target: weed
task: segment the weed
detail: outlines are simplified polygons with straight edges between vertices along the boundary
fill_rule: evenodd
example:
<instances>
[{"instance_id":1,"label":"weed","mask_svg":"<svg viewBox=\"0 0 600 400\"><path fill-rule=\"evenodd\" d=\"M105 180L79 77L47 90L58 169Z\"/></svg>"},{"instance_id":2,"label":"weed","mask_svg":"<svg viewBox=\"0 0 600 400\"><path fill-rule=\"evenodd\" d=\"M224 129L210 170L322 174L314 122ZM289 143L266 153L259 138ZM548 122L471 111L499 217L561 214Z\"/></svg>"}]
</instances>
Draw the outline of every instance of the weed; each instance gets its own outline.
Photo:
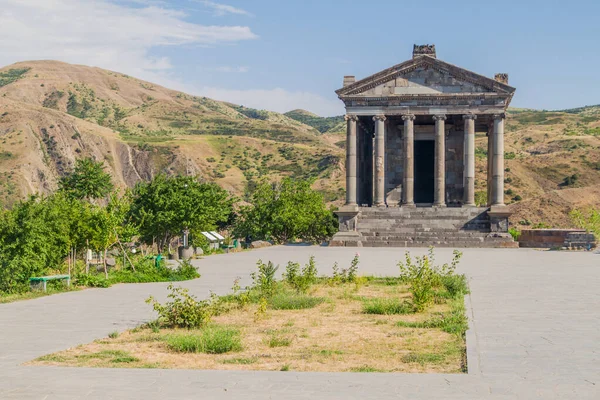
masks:
<instances>
[{"instance_id":1,"label":"weed","mask_svg":"<svg viewBox=\"0 0 600 400\"><path fill-rule=\"evenodd\" d=\"M118 331L114 331L110 333L109 333L108 337L112 339L116 339L119 335L119 332Z\"/></svg>"},{"instance_id":2,"label":"weed","mask_svg":"<svg viewBox=\"0 0 600 400\"><path fill-rule=\"evenodd\" d=\"M455 334L460 336L464 335L468 327L468 321L465 314L464 301L461 299L456 299L451 302L451 311L447 313L437 313L433 318L420 322L414 322L400 321L395 324L399 327L418 328L438 328L448 333Z\"/></svg>"},{"instance_id":3,"label":"weed","mask_svg":"<svg viewBox=\"0 0 600 400\"><path fill-rule=\"evenodd\" d=\"M254 321L256 322L262 319L266 316L267 312L267 308L268 304L266 298L262 297L261 298L257 308L254 314Z\"/></svg>"},{"instance_id":4,"label":"weed","mask_svg":"<svg viewBox=\"0 0 600 400\"><path fill-rule=\"evenodd\" d=\"M439 363L445 359L444 355L436 353L420 353L412 352L405 355L401 358L402 362L407 363L418 363L422 365L426 364L435 363Z\"/></svg>"},{"instance_id":5,"label":"weed","mask_svg":"<svg viewBox=\"0 0 600 400\"><path fill-rule=\"evenodd\" d=\"M285 347L290 346L292 342L292 338L289 336L284 335L282 332L273 332L270 336L267 342L268 346L272 348L279 347Z\"/></svg>"},{"instance_id":6,"label":"weed","mask_svg":"<svg viewBox=\"0 0 600 400\"><path fill-rule=\"evenodd\" d=\"M289 371L290 369L290 365L288 364L286 364L282 366L280 370L281 371Z\"/></svg>"},{"instance_id":7,"label":"weed","mask_svg":"<svg viewBox=\"0 0 600 400\"><path fill-rule=\"evenodd\" d=\"M275 274L279 267L274 265L270 260L266 265L260 260L257 262L258 272L253 272L251 276L253 280L253 288L259 291L262 297L270 298L274 294L276 283L275 278Z\"/></svg>"},{"instance_id":8,"label":"weed","mask_svg":"<svg viewBox=\"0 0 600 400\"><path fill-rule=\"evenodd\" d=\"M195 296L189 294L189 290L179 287L174 287L172 284L167 287L172 292L167 296L170 300L163 305L151 296L145 302L151 303L154 309L159 315L159 319L161 323L168 327L193 328L197 328L206 325L211 319L211 317L219 313L217 298L213 293L208 300L199 301Z\"/></svg>"}]
</instances>

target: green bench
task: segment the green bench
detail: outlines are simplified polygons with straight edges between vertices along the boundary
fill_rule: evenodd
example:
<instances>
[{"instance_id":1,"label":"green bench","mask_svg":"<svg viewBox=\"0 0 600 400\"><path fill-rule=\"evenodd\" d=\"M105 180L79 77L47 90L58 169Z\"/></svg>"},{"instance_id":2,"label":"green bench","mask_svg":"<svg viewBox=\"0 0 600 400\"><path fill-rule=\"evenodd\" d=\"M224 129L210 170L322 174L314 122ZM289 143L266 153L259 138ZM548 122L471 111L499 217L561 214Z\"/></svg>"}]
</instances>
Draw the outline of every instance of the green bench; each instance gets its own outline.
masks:
<instances>
[{"instance_id":1,"label":"green bench","mask_svg":"<svg viewBox=\"0 0 600 400\"><path fill-rule=\"evenodd\" d=\"M66 280L67 282L67 286L70 287L70 283L71 279L70 275L52 275L54 276L33 277L29 279L30 285L32 288L35 284L35 286L39 286L41 283L43 286L43 291L46 292L47 288L47 283L48 281L57 280Z\"/></svg>"}]
</instances>

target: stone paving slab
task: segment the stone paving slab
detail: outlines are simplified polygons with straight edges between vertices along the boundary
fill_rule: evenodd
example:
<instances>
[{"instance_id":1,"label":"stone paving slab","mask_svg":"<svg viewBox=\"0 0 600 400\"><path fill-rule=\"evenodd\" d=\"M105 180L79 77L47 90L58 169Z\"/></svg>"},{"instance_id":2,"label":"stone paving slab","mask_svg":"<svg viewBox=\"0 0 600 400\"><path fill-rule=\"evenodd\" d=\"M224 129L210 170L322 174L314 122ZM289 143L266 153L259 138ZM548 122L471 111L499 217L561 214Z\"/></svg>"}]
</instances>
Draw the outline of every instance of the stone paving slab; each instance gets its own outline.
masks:
<instances>
[{"instance_id":1,"label":"stone paving slab","mask_svg":"<svg viewBox=\"0 0 600 400\"><path fill-rule=\"evenodd\" d=\"M324 398L363 399L367 398L424 399L600 399L600 255L580 252L543 252L530 249L465 249L459 271L468 274L471 288L472 324L468 337L469 357L478 357L478 369L468 374L319 373L69 368L23 366L22 364L36 357L104 337L111 331L131 328L153 317L150 307L144 301L150 294L164 300L167 284L124 284L105 289L93 289L56 295L20 302L0 305L0 399L263 399L267 398L288 399ZM380 248L351 249L296 246L282 246L233 254L213 256L196 261L202 275L201 279L180 283L199 296L206 296L209 292L226 293L238 275L245 285L259 258L284 265L290 260L305 262L310 255L315 255L320 272L329 272L335 260L343 267L348 266L357 249L361 256L360 272L364 274L398 275L397 262L403 257L404 249ZM450 261L452 249L436 249L437 261ZM427 249L412 249L413 254L424 254Z\"/></svg>"}]
</instances>

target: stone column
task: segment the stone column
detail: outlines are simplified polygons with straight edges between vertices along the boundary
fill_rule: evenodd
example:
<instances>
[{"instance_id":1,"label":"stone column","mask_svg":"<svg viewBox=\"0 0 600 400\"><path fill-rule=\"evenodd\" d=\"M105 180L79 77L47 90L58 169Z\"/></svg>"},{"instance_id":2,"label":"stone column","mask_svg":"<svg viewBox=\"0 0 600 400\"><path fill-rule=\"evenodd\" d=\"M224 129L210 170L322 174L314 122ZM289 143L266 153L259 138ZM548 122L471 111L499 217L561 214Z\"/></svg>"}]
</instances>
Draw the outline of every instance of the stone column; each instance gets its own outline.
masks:
<instances>
[{"instance_id":1,"label":"stone column","mask_svg":"<svg viewBox=\"0 0 600 400\"><path fill-rule=\"evenodd\" d=\"M404 206L411 207L415 207L414 198L414 124L415 116L411 114L401 116L404 122L404 182L403 186L404 202Z\"/></svg>"},{"instance_id":2,"label":"stone column","mask_svg":"<svg viewBox=\"0 0 600 400\"><path fill-rule=\"evenodd\" d=\"M386 117L383 115L377 115L372 118L375 122L375 172L374 177L375 195L374 204L378 207L385 207L385 123Z\"/></svg>"},{"instance_id":3,"label":"stone column","mask_svg":"<svg viewBox=\"0 0 600 400\"><path fill-rule=\"evenodd\" d=\"M355 115L346 115L345 119L347 123L346 161L346 205L357 205L357 125L358 117Z\"/></svg>"},{"instance_id":4,"label":"stone column","mask_svg":"<svg viewBox=\"0 0 600 400\"><path fill-rule=\"evenodd\" d=\"M488 126L488 134L487 138L488 142L487 157L487 207L491 206L493 194L492 185L493 177L492 179L493 149L493 126Z\"/></svg>"},{"instance_id":5,"label":"stone column","mask_svg":"<svg viewBox=\"0 0 600 400\"><path fill-rule=\"evenodd\" d=\"M434 182L435 187L434 190L434 206L445 207L445 130L445 125L446 115L434 115L433 118L435 122L435 152L434 171L435 175Z\"/></svg>"},{"instance_id":6,"label":"stone column","mask_svg":"<svg viewBox=\"0 0 600 400\"><path fill-rule=\"evenodd\" d=\"M463 176L464 198L464 206L475 206L475 123L476 115L471 114L463 115L464 123L464 169Z\"/></svg>"},{"instance_id":7,"label":"stone column","mask_svg":"<svg viewBox=\"0 0 600 400\"><path fill-rule=\"evenodd\" d=\"M504 122L505 114L496 114L494 117L493 152L492 177L493 179L492 187L493 191L492 198L492 206L504 205Z\"/></svg>"}]
</instances>

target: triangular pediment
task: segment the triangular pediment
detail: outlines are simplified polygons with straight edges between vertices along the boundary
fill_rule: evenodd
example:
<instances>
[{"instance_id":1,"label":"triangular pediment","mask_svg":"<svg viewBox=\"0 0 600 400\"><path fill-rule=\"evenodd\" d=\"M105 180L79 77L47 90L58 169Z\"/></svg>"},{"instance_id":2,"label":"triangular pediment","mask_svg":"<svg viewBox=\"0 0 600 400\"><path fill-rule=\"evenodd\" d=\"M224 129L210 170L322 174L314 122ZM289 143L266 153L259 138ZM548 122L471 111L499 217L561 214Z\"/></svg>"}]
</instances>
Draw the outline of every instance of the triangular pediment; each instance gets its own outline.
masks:
<instances>
[{"instance_id":1,"label":"triangular pediment","mask_svg":"<svg viewBox=\"0 0 600 400\"><path fill-rule=\"evenodd\" d=\"M486 93L511 96L515 89L507 85L481 75L428 56L421 56L397 65L344 87L336 92L340 98L349 97L367 97L425 95L487 94Z\"/></svg>"}]
</instances>

